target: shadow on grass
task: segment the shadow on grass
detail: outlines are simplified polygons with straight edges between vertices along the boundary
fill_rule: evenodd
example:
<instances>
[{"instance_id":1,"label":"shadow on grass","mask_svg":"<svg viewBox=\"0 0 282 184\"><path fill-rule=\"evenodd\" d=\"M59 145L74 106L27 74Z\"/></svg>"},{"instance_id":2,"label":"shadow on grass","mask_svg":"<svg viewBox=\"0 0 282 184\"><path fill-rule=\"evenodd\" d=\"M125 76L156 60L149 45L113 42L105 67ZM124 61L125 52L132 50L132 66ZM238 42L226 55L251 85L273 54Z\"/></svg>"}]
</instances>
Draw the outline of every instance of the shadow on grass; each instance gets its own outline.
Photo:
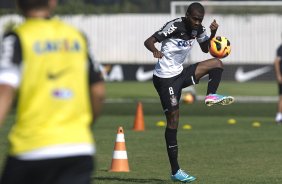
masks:
<instances>
[{"instance_id":1,"label":"shadow on grass","mask_svg":"<svg viewBox=\"0 0 282 184\"><path fill-rule=\"evenodd\" d=\"M167 180L155 179L150 178L144 179L128 178L111 177L94 177L94 181L104 181L106 182L113 181L125 183L149 183L160 184L166 181Z\"/></svg>"}]
</instances>

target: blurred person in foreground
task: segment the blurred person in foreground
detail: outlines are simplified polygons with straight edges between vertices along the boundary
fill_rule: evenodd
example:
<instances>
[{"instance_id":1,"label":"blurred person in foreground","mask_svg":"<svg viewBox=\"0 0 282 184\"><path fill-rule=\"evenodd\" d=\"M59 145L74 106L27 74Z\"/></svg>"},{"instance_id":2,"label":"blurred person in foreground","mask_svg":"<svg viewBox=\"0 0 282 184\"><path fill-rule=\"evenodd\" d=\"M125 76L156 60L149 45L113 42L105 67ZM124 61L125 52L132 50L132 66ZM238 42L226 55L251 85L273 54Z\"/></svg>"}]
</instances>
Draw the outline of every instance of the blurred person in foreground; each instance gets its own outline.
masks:
<instances>
[{"instance_id":1,"label":"blurred person in foreground","mask_svg":"<svg viewBox=\"0 0 282 184\"><path fill-rule=\"evenodd\" d=\"M282 57L282 43L278 48L276 52L276 56L274 62L274 66L275 70L276 78L278 85L278 90L279 98L277 108L277 112L275 120L277 124L278 125L282 125L282 61L281 63Z\"/></svg>"},{"instance_id":2,"label":"blurred person in foreground","mask_svg":"<svg viewBox=\"0 0 282 184\"><path fill-rule=\"evenodd\" d=\"M202 23L205 13L204 7L199 3L191 3L188 8L185 17L178 18L168 22L158 31L156 32L144 42L146 48L152 52L154 57L159 59L155 67L153 78L154 85L160 97L161 102L165 115L166 115L167 125L165 132L165 138L169 160L171 167L171 179L175 181L188 182L194 181L197 178L180 169L178 162L178 153L177 132L179 121L179 102L182 89L188 86L197 84L202 77L208 74L209 76L209 80L207 90L207 95L205 99L205 104L209 106L217 104L222 105L228 105L234 102L234 98L230 96L226 96L215 94L220 83L223 70L223 65L222 61L216 58L209 59L195 64L192 64L184 68L183 66L185 59L190 52L195 41L199 43L201 50L205 53L209 53L209 42L216 34L218 27L218 25L215 20L210 24L211 35L208 36ZM161 42L161 52L155 46L155 42Z\"/></svg>"},{"instance_id":3,"label":"blurred person in foreground","mask_svg":"<svg viewBox=\"0 0 282 184\"><path fill-rule=\"evenodd\" d=\"M92 131L92 125L100 114L102 108L105 92L103 79L96 65L89 56L87 42L82 34L76 29L51 16L52 11L56 6L58 0L17 0L18 7L26 19L25 21L3 37L0 56L0 128L3 124L5 117L11 108L14 97L18 92L16 121L12 128L8 138L10 144L9 151L0 181L0 184L90 184L94 166L94 160L95 146Z\"/></svg>"}]
</instances>

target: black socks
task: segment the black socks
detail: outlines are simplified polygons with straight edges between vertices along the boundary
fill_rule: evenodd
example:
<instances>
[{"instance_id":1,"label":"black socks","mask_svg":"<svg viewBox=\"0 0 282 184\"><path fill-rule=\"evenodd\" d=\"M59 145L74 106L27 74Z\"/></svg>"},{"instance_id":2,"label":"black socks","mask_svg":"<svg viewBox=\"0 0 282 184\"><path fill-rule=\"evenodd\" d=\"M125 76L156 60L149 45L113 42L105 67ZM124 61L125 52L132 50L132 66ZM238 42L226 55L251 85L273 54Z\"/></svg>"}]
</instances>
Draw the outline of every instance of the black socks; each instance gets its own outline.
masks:
<instances>
[{"instance_id":1,"label":"black socks","mask_svg":"<svg viewBox=\"0 0 282 184\"><path fill-rule=\"evenodd\" d=\"M208 72L209 76L209 79L207 91L207 95L210 94L215 94L219 85L219 83L220 83L223 70L222 68L215 68L213 69Z\"/></svg>"},{"instance_id":2,"label":"black socks","mask_svg":"<svg viewBox=\"0 0 282 184\"><path fill-rule=\"evenodd\" d=\"M167 147L167 151L171 167L172 173L173 176L179 169L178 160L177 161L178 156L178 152L177 137L177 129L172 129L166 128L165 133L165 138Z\"/></svg>"}]
</instances>

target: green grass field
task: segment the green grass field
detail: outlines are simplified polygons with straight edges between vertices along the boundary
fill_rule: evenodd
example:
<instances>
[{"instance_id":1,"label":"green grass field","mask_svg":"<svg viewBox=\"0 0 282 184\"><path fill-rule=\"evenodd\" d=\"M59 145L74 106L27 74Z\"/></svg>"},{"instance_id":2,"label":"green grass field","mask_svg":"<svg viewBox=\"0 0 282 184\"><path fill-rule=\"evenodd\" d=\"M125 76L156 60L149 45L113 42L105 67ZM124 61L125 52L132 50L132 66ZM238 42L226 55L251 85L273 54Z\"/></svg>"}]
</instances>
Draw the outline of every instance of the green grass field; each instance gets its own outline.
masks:
<instances>
[{"instance_id":1,"label":"green grass field","mask_svg":"<svg viewBox=\"0 0 282 184\"><path fill-rule=\"evenodd\" d=\"M282 184L282 126L276 126L273 120L276 112L276 103L236 103L230 106L220 106L206 107L201 101L191 105L185 104L181 105L180 127L178 132L179 154L180 167L196 176L197 180L192 183L217 184ZM144 117L146 130L142 132L136 132L132 130L135 116L136 102L149 98L158 98L151 83L107 83L107 97L112 99L119 98L132 99L134 103L106 103L103 114L94 127L94 131L97 144L97 163L96 172L93 177L95 184L127 184L150 183L155 184L172 183L169 178L170 172L164 138L164 127L156 127L156 121L165 120L160 104L143 102ZM275 83L266 82L256 83L225 83L221 85L220 91L235 96L275 96L277 92ZM130 169L130 173L116 173L108 172L112 159L112 155L118 126L123 126L125 135L128 158ZM2 165L7 147L7 133L14 119L14 113L10 113L6 124L0 131L0 165ZM204 96L206 83L197 86L197 93ZM234 117L238 122L234 125L228 125L227 120ZM252 127L252 121L261 121L261 127L257 128ZM181 129L184 124L192 125L192 130Z\"/></svg>"},{"instance_id":2,"label":"green grass field","mask_svg":"<svg viewBox=\"0 0 282 184\"><path fill-rule=\"evenodd\" d=\"M245 83L231 82L222 82L218 90L218 94L225 94L237 96L277 96L277 86L274 80L273 82L265 81L267 82L249 82ZM158 98L156 92L152 83L150 82L138 82L140 83L132 82L118 82L114 83L107 83L107 93L109 98L125 98L136 99L141 98L139 99L150 98ZM198 95L205 95L207 83L204 81L195 86Z\"/></svg>"}]
</instances>

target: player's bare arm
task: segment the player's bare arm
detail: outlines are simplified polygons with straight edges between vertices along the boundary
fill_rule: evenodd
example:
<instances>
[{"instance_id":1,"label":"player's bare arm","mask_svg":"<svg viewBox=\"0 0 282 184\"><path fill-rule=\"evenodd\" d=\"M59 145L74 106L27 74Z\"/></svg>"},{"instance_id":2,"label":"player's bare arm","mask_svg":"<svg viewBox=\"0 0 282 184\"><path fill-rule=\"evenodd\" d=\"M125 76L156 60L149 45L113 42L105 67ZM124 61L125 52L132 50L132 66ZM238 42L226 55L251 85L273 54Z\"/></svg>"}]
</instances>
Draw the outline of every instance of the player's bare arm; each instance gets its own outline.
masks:
<instances>
[{"instance_id":1,"label":"player's bare arm","mask_svg":"<svg viewBox=\"0 0 282 184\"><path fill-rule=\"evenodd\" d=\"M163 57L163 53L158 50L155 46L155 44L157 41L157 39L153 36L149 37L144 43L145 47L152 52L154 57L157 58L161 58Z\"/></svg>"},{"instance_id":2,"label":"player's bare arm","mask_svg":"<svg viewBox=\"0 0 282 184\"><path fill-rule=\"evenodd\" d=\"M219 26L217 22L215 21L217 20L213 20L213 21L210 26L210 33L211 31L210 39L200 44L201 50L206 53L210 52L209 51L209 43L211 39L215 37L217 30Z\"/></svg>"},{"instance_id":3,"label":"player's bare arm","mask_svg":"<svg viewBox=\"0 0 282 184\"><path fill-rule=\"evenodd\" d=\"M0 84L0 92L1 90L0 96L0 100L1 104L0 109L0 128L3 125L5 118L9 111L13 103L13 99L14 99L15 92L14 88L8 85Z\"/></svg>"}]
</instances>

